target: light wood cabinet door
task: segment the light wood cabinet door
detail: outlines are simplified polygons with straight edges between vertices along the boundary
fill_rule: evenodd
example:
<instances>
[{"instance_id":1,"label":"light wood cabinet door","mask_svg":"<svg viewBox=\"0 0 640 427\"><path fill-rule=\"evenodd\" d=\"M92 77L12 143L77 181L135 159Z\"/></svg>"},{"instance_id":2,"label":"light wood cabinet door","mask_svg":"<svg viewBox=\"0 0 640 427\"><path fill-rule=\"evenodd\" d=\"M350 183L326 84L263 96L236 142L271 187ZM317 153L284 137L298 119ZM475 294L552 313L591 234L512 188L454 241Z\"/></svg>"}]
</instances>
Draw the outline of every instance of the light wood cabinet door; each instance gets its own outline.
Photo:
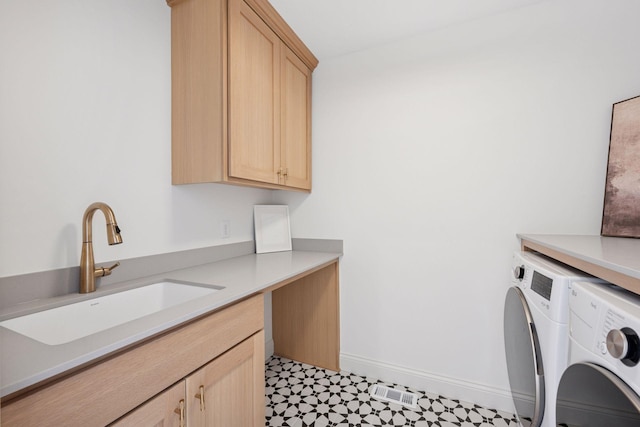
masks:
<instances>
[{"instance_id":1,"label":"light wood cabinet door","mask_svg":"<svg viewBox=\"0 0 640 427\"><path fill-rule=\"evenodd\" d=\"M246 427L263 427L265 422L264 393L264 335L262 331L239 344L194 373L186 379L187 399L187 413L188 427L227 427L231 426Z\"/></svg>"},{"instance_id":2,"label":"light wood cabinet door","mask_svg":"<svg viewBox=\"0 0 640 427\"><path fill-rule=\"evenodd\" d=\"M184 398L185 394L185 382L182 381L158 395L111 425L113 427L139 427L143 426L166 427L181 427L185 425L185 402ZM181 411L182 413L183 422L181 425Z\"/></svg>"},{"instance_id":3,"label":"light wood cabinet door","mask_svg":"<svg viewBox=\"0 0 640 427\"><path fill-rule=\"evenodd\" d=\"M242 0L231 0L229 4L229 137L228 148L229 166L228 173L229 177L252 180L274 184L278 184L278 171L280 167L280 126L278 121L280 106L280 57L281 41L256 13Z\"/></svg>"},{"instance_id":4,"label":"light wood cabinet door","mask_svg":"<svg viewBox=\"0 0 640 427\"><path fill-rule=\"evenodd\" d=\"M229 6L229 164L228 177L264 182L307 190L311 190L311 71L259 16L242 0L231 0Z\"/></svg>"},{"instance_id":5,"label":"light wood cabinet door","mask_svg":"<svg viewBox=\"0 0 640 427\"><path fill-rule=\"evenodd\" d=\"M311 186L311 73L308 67L286 46L282 46L281 65L281 113L280 117L281 135L281 164L285 171L282 183L288 186L310 190Z\"/></svg>"}]
</instances>

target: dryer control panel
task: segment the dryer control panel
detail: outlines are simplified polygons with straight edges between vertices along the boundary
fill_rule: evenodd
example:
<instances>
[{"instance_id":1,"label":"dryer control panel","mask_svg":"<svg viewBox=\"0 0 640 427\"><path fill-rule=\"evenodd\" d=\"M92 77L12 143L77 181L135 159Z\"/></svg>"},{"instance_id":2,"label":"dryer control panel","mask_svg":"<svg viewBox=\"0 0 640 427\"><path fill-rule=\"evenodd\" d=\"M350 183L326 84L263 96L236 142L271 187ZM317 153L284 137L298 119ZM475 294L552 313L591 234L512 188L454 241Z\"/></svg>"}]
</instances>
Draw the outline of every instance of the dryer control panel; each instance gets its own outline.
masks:
<instances>
[{"instance_id":1,"label":"dryer control panel","mask_svg":"<svg viewBox=\"0 0 640 427\"><path fill-rule=\"evenodd\" d=\"M581 282L575 282L570 285L569 307L570 314L569 327L571 343L570 356L572 363L581 362L595 358L606 367L621 377L630 378L637 386L629 385L640 390L640 339L638 335L640 331L640 297L616 286L608 284L597 284Z\"/></svg>"}]
</instances>

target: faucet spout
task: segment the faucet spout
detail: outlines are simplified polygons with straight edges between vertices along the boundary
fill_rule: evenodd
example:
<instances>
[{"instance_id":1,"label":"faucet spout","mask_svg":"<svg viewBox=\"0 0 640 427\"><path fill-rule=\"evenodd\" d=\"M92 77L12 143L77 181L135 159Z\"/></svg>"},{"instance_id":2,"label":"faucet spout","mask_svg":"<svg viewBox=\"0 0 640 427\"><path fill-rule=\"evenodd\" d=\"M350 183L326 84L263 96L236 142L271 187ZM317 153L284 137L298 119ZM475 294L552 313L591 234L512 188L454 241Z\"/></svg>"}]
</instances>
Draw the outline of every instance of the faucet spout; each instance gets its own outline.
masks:
<instances>
[{"instance_id":1,"label":"faucet spout","mask_svg":"<svg viewBox=\"0 0 640 427\"><path fill-rule=\"evenodd\" d=\"M110 275L112 270L120 264L117 263L110 267L95 267L92 240L92 220L95 212L98 210L102 211L106 221L107 237L109 245L113 245L122 243L122 239L118 225L112 210L107 204L101 202L97 202L90 205L86 210L83 217L83 237L81 258L80 265L80 293L87 293L95 291L95 278Z\"/></svg>"}]
</instances>

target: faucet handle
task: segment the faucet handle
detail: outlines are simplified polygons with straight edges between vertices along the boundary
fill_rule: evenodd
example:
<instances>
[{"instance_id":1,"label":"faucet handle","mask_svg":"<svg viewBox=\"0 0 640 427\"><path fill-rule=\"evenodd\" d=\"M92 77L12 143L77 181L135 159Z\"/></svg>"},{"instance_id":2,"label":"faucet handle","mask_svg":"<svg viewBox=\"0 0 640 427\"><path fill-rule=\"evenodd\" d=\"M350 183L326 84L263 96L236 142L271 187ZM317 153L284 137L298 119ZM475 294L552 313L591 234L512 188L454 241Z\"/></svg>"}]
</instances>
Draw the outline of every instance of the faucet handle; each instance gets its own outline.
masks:
<instances>
[{"instance_id":1,"label":"faucet handle","mask_svg":"<svg viewBox=\"0 0 640 427\"><path fill-rule=\"evenodd\" d=\"M109 267L105 269L109 270L109 272L119 266L120 266L120 262L118 261L110 267Z\"/></svg>"},{"instance_id":2,"label":"faucet handle","mask_svg":"<svg viewBox=\"0 0 640 427\"><path fill-rule=\"evenodd\" d=\"M102 277L107 276L111 274L112 270L119 266L120 266L120 262L116 262L115 264L109 267L99 267L95 268L95 277Z\"/></svg>"}]
</instances>

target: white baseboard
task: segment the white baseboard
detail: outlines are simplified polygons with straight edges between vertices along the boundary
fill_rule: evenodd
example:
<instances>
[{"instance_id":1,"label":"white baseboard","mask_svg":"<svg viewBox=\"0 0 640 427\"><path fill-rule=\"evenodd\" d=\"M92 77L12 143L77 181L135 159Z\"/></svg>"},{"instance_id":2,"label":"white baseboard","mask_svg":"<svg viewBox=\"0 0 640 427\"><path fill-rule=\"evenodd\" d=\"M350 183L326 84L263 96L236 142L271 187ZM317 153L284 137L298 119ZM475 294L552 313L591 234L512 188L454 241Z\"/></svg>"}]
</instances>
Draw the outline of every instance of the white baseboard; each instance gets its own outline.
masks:
<instances>
[{"instance_id":1,"label":"white baseboard","mask_svg":"<svg viewBox=\"0 0 640 427\"><path fill-rule=\"evenodd\" d=\"M510 391L489 386L470 382L431 373L389 364L341 352L340 359L341 370L368 377L405 386L420 391L424 391L440 395L449 398L477 404L481 406L514 414L514 407Z\"/></svg>"},{"instance_id":2,"label":"white baseboard","mask_svg":"<svg viewBox=\"0 0 640 427\"><path fill-rule=\"evenodd\" d=\"M265 361L266 361L271 357L273 356L274 352L274 343L273 339L271 339L265 341Z\"/></svg>"}]
</instances>

